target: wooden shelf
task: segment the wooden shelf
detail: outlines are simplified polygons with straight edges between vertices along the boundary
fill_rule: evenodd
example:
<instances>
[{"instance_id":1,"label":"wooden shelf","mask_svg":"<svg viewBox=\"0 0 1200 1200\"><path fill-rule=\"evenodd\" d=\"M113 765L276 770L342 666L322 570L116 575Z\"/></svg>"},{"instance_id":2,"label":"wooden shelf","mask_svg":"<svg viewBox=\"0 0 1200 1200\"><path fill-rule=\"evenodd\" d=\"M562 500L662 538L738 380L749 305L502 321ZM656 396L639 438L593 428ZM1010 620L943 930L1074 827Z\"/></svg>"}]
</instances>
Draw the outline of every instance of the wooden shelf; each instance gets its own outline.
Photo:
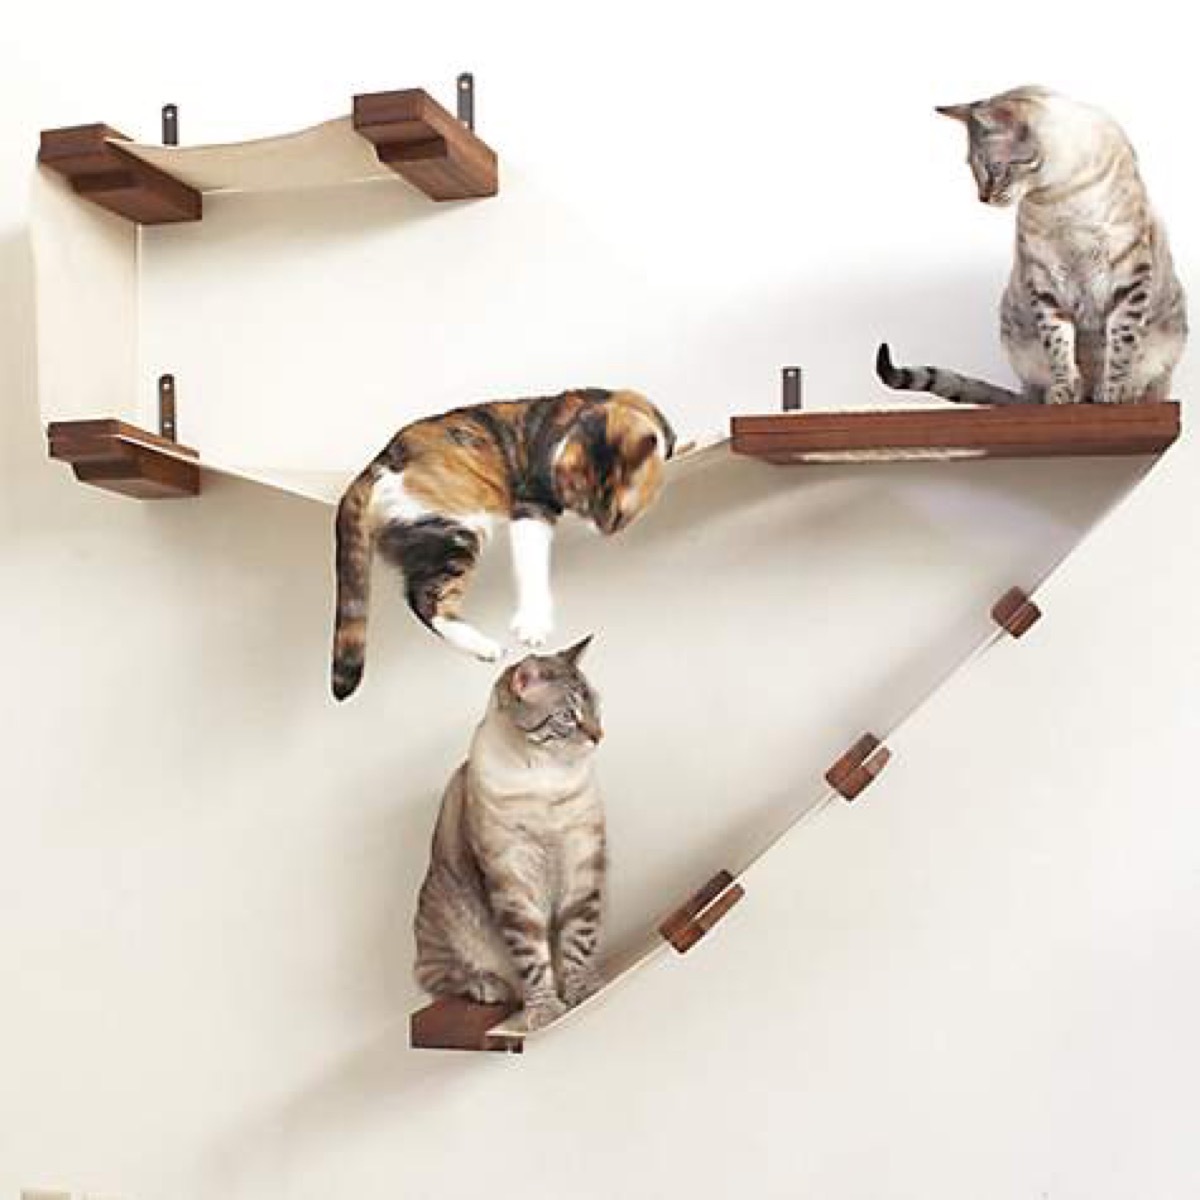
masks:
<instances>
[{"instance_id":1,"label":"wooden shelf","mask_svg":"<svg viewBox=\"0 0 1200 1200\"><path fill-rule=\"evenodd\" d=\"M496 154L469 129L420 88L354 96L352 121L355 130L374 145L378 160L437 202L493 196L498 192L498 162Z\"/></svg>"},{"instance_id":2,"label":"wooden shelf","mask_svg":"<svg viewBox=\"0 0 1200 1200\"><path fill-rule=\"evenodd\" d=\"M62 176L79 196L141 226L201 220L205 193L272 190L289 187L356 183L399 175L435 202L487 197L498 192L498 161L496 153L422 88L356 95L351 115L297 134L223 146L161 146L136 143L107 124L97 123L42 131L38 163Z\"/></svg>"},{"instance_id":3,"label":"wooden shelf","mask_svg":"<svg viewBox=\"0 0 1200 1200\"><path fill-rule=\"evenodd\" d=\"M440 998L410 1016L410 1046L421 1049L442 1049L520 1053L523 1049L523 1037L510 1030L498 1034L491 1032L516 1010L506 1005L487 1005L454 998Z\"/></svg>"},{"instance_id":4,"label":"wooden shelf","mask_svg":"<svg viewBox=\"0 0 1200 1200\"><path fill-rule=\"evenodd\" d=\"M202 194L162 170L127 153L114 142L132 140L105 124L90 124L41 132L38 162L64 177L78 195L141 226L201 220L202 215Z\"/></svg>"},{"instance_id":5,"label":"wooden shelf","mask_svg":"<svg viewBox=\"0 0 1200 1200\"><path fill-rule=\"evenodd\" d=\"M779 464L855 463L935 459L1145 455L1163 453L1180 434L1180 406L1173 402L1116 406L1087 404L1057 406L959 407L838 412L809 411L733 417L732 452Z\"/></svg>"},{"instance_id":6,"label":"wooden shelf","mask_svg":"<svg viewBox=\"0 0 1200 1200\"><path fill-rule=\"evenodd\" d=\"M141 499L183 498L197 495L200 490L200 467L195 450L115 419L51 422L48 431L49 457L70 463L76 476L81 482L123 495Z\"/></svg>"}]
</instances>

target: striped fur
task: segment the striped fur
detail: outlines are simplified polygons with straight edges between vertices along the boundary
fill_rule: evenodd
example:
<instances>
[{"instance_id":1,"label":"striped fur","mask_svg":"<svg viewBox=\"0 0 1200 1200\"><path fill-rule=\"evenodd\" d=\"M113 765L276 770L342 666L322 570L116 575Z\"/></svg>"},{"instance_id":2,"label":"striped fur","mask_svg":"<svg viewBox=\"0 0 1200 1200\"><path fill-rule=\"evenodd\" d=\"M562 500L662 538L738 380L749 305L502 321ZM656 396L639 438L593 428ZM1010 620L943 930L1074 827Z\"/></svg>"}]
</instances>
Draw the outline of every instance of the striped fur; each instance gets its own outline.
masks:
<instances>
[{"instance_id":1,"label":"striped fur","mask_svg":"<svg viewBox=\"0 0 1200 1200\"><path fill-rule=\"evenodd\" d=\"M506 671L495 686L488 710L472 741L467 762L456 771L445 792L433 840L431 862L420 893L415 926L417 953L414 973L420 986L434 996L461 996L483 1003L521 1003L531 1029L544 1025L595 991L605 878L605 834L603 810L593 771L593 751L601 736L597 697L577 665L587 641L557 655L531 656Z\"/></svg>"},{"instance_id":2,"label":"striped fur","mask_svg":"<svg viewBox=\"0 0 1200 1200\"><path fill-rule=\"evenodd\" d=\"M968 126L970 164L981 201L998 207L1018 202L1015 263L1001 306L1001 340L1022 386L1019 393L935 367L894 367L886 344L878 350L876 369L882 381L892 388L929 392L956 402L985 404L1098 402L1119 403L1166 399L1187 338L1186 301L1173 265L1165 229L1151 207L1131 145L1115 121L1099 111L1040 88L1020 88L980 102L938 109Z\"/></svg>"},{"instance_id":3,"label":"striped fur","mask_svg":"<svg viewBox=\"0 0 1200 1200\"><path fill-rule=\"evenodd\" d=\"M356 690L364 672L371 562L375 551L403 575L408 606L427 627L459 649L485 661L500 658L503 648L461 618L462 601L484 544L496 519L511 521L518 604L512 630L524 645L541 646L551 631L553 609L549 578L550 531L560 515L570 510L610 535L628 526L651 506L662 487L664 462L674 450L674 434L664 415L637 392L586 389L548 397L468 406L405 426L351 484L339 504L336 521L337 592L332 664L332 692L340 701Z\"/></svg>"}]
</instances>

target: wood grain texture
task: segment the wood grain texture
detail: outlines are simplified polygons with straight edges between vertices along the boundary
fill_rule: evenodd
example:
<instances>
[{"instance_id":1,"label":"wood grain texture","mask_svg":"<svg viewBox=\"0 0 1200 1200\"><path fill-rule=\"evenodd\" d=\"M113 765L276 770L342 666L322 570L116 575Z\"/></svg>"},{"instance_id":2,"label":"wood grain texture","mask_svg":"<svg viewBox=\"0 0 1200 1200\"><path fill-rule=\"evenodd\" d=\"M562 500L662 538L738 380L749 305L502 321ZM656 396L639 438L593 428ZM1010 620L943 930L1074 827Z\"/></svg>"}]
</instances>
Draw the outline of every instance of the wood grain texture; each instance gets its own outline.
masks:
<instances>
[{"instance_id":1,"label":"wood grain texture","mask_svg":"<svg viewBox=\"0 0 1200 1200\"><path fill-rule=\"evenodd\" d=\"M48 429L48 448L50 457L70 464L81 482L123 495L139 499L166 499L191 497L200 493L201 475L199 463L181 460L178 455L197 458L196 451L116 419L52 422Z\"/></svg>"},{"instance_id":2,"label":"wood grain texture","mask_svg":"<svg viewBox=\"0 0 1200 1200\"><path fill-rule=\"evenodd\" d=\"M38 161L65 178L76 193L117 215L141 225L152 225L200 220L202 216L202 194L163 171L128 154L108 139L130 140L121 133L102 123L42 131Z\"/></svg>"},{"instance_id":3,"label":"wood grain texture","mask_svg":"<svg viewBox=\"0 0 1200 1200\"><path fill-rule=\"evenodd\" d=\"M410 1018L410 1044L413 1048L488 1051L519 1053L523 1052L523 1039L514 1034L494 1034L490 1032L516 1010L514 1006L477 1004L461 998L442 997L412 1014Z\"/></svg>"},{"instance_id":4,"label":"wood grain texture","mask_svg":"<svg viewBox=\"0 0 1200 1200\"><path fill-rule=\"evenodd\" d=\"M498 192L498 161L496 153L422 89L405 90L357 95L353 101L353 124L356 131L374 145L379 160L436 202L493 196Z\"/></svg>"},{"instance_id":5,"label":"wood grain texture","mask_svg":"<svg viewBox=\"0 0 1200 1200\"><path fill-rule=\"evenodd\" d=\"M882 772L892 754L875 735L868 733L858 739L828 770L825 775L826 782L848 801L855 799Z\"/></svg>"},{"instance_id":6,"label":"wood grain texture","mask_svg":"<svg viewBox=\"0 0 1200 1200\"><path fill-rule=\"evenodd\" d=\"M730 872L723 870L712 877L708 882L663 920L658 927L660 933L679 953L686 953L712 929L746 893Z\"/></svg>"},{"instance_id":7,"label":"wood grain texture","mask_svg":"<svg viewBox=\"0 0 1200 1200\"><path fill-rule=\"evenodd\" d=\"M887 461L889 453L900 459L925 451L950 457L957 453L991 457L1107 456L1157 454L1167 449L1180 435L1180 406L1174 402L1125 405L1025 405L989 408L958 407L842 412L794 412L732 417L732 449L736 453L783 464L821 461L823 456L864 452L865 461Z\"/></svg>"},{"instance_id":8,"label":"wood grain texture","mask_svg":"<svg viewBox=\"0 0 1200 1200\"><path fill-rule=\"evenodd\" d=\"M1043 616L1040 609L1020 587L1014 587L1005 593L993 606L991 610L992 619L1014 638L1020 638Z\"/></svg>"}]
</instances>

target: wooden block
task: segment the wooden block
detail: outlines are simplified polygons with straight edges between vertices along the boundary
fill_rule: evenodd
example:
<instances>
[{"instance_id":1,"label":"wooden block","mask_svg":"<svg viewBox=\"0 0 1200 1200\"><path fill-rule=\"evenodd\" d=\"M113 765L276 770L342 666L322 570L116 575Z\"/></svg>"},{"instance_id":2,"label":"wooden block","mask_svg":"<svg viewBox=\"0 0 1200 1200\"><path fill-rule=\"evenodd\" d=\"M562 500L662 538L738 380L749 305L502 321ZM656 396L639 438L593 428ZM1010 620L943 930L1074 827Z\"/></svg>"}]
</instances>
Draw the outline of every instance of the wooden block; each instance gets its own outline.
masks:
<instances>
[{"instance_id":1,"label":"wooden block","mask_svg":"<svg viewBox=\"0 0 1200 1200\"><path fill-rule=\"evenodd\" d=\"M523 1052L523 1039L513 1034L496 1035L489 1032L517 1010L514 1006L499 1004L487 1005L477 1004L461 998L441 997L410 1016L410 1044L413 1048L430 1049L447 1049L519 1053Z\"/></svg>"},{"instance_id":2,"label":"wooden block","mask_svg":"<svg viewBox=\"0 0 1200 1200\"><path fill-rule=\"evenodd\" d=\"M356 131L374 145L380 161L437 202L491 196L498 192L498 161L495 152L422 89L405 90L357 95L353 101L353 124Z\"/></svg>"},{"instance_id":3,"label":"wooden block","mask_svg":"<svg viewBox=\"0 0 1200 1200\"><path fill-rule=\"evenodd\" d=\"M847 412L794 412L732 417L732 451L784 465L840 461L874 462L908 458L1118 456L1162 453L1180 434L1180 406L1173 401L1125 405L1020 405L985 408L957 407Z\"/></svg>"},{"instance_id":4,"label":"wooden block","mask_svg":"<svg viewBox=\"0 0 1200 1200\"><path fill-rule=\"evenodd\" d=\"M661 922L658 928L661 935L680 953L686 953L709 932L744 895L744 890L728 871L722 870L712 877L708 882Z\"/></svg>"},{"instance_id":5,"label":"wooden block","mask_svg":"<svg viewBox=\"0 0 1200 1200\"><path fill-rule=\"evenodd\" d=\"M138 499L164 499L196 496L201 488L200 464L179 459L177 455L198 458L195 450L115 419L52 422L48 430L49 457L70 463L77 478L84 483Z\"/></svg>"},{"instance_id":6,"label":"wooden block","mask_svg":"<svg viewBox=\"0 0 1200 1200\"><path fill-rule=\"evenodd\" d=\"M107 139L130 140L105 124L87 125L42 131L38 161L66 178L76 193L115 214L142 225L150 225L200 220L202 216L202 194L161 170L124 151Z\"/></svg>"},{"instance_id":7,"label":"wooden block","mask_svg":"<svg viewBox=\"0 0 1200 1200\"><path fill-rule=\"evenodd\" d=\"M1041 618L1042 614L1039 608L1021 588L1015 587L1005 593L995 604L991 610L992 619L1014 638L1020 638Z\"/></svg>"},{"instance_id":8,"label":"wooden block","mask_svg":"<svg viewBox=\"0 0 1200 1200\"><path fill-rule=\"evenodd\" d=\"M825 774L826 781L848 801L856 798L881 772L891 757L890 751L873 735L869 733L859 738L844 755L835 762Z\"/></svg>"}]
</instances>

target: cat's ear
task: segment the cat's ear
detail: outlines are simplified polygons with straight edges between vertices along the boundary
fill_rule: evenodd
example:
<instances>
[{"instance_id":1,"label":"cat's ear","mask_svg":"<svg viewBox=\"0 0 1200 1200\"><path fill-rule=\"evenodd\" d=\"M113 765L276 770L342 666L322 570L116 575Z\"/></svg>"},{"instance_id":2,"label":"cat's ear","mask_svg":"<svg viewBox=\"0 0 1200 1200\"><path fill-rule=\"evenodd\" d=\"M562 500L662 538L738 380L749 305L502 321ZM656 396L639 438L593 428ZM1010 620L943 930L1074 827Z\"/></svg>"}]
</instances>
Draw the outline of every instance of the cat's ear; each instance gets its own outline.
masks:
<instances>
[{"instance_id":1,"label":"cat's ear","mask_svg":"<svg viewBox=\"0 0 1200 1200\"><path fill-rule=\"evenodd\" d=\"M969 104L958 104L956 105L935 106L935 111L939 114L959 121L965 124L970 118L973 105Z\"/></svg>"},{"instance_id":2,"label":"cat's ear","mask_svg":"<svg viewBox=\"0 0 1200 1200\"><path fill-rule=\"evenodd\" d=\"M652 456L658 451L658 437L653 433L647 433L638 439L628 457L628 465L631 470L635 470L640 467Z\"/></svg>"},{"instance_id":3,"label":"cat's ear","mask_svg":"<svg viewBox=\"0 0 1200 1200\"><path fill-rule=\"evenodd\" d=\"M531 656L516 665L513 669L509 679L509 689L516 698L521 700L527 699L537 686L544 682L545 677L539 666L537 659Z\"/></svg>"},{"instance_id":4,"label":"cat's ear","mask_svg":"<svg viewBox=\"0 0 1200 1200\"><path fill-rule=\"evenodd\" d=\"M573 667L577 666L578 662L593 640L594 634L590 634L564 651L560 652L559 657Z\"/></svg>"}]
</instances>

